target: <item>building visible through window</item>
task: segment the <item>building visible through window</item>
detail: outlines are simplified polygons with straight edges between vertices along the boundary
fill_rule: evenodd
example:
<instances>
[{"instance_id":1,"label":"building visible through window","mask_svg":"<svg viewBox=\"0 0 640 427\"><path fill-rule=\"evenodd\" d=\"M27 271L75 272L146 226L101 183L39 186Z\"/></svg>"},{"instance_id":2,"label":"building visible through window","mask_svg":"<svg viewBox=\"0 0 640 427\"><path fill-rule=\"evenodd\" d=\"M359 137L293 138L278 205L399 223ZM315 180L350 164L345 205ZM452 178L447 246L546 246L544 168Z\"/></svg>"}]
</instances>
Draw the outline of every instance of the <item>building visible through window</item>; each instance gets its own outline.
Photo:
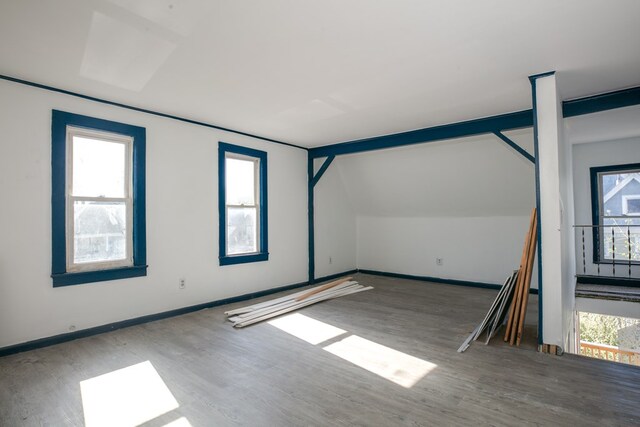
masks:
<instances>
[{"instance_id":1,"label":"building visible through window","mask_svg":"<svg viewBox=\"0 0 640 427\"><path fill-rule=\"evenodd\" d=\"M69 208L67 212L68 246L67 271L76 271L132 265L132 229L131 224L132 212L131 183L131 159L132 137L109 134L69 127L67 140L68 148L68 164L72 165L68 183Z\"/></svg>"},{"instance_id":2,"label":"building visible through window","mask_svg":"<svg viewBox=\"0 0 640 427\"><path fill-rule=\"evenodd\" d=\"M594 225L599 226L594 229L596 247L594 253L596 262L636 262L640 261L640 165L622 165L618 166L592 168L592 184L596 187L592 194L594 198Z\"/></svg>"},{"instance_id":3,"label":"building visible through window","mask_svg":"<svg viewBox=\"0 0 640 427\"><path fill-rule=\"evenodd\" d=\"M146 275L145 177L145 158L146 130L140 127L54 110L52 125L52 277L54 286L63 286L141 276Z\"/></svg>"}]
</instances>

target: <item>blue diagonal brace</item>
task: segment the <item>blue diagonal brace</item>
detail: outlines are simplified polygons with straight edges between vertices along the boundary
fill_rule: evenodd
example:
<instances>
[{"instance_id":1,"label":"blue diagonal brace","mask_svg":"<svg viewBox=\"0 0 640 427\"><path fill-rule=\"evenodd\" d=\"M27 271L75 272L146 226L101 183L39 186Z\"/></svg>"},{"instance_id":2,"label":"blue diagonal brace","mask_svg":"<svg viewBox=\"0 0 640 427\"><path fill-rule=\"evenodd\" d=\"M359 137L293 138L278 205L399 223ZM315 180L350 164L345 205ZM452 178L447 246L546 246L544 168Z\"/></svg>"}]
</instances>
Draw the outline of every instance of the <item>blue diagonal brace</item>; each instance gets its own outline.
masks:
<instances>
[{"instance_id":1,"label":"blue diagonal brace","mask_svg":"<svg viewBox=\"0 0 640 427\"><path fill-rule=\"evenodd\" d=\"M535 164L536 162L534 157L525 150L513 141L507 137L499 131L495 131L494 134L503 141L531 162Z\"/></svg>"},{"instance_id":2,"label":"blue diagonal brace","mask_svg":"<svg viewBox=\"0 0 640 427\"><path fill-rule=\"evenodd\" d=\"M325 160L321 167L318 171L313 178L311 182L311 186L314 187L321 178L335 158L335 155L331 155Z\"/></svg>"}]
</instances>

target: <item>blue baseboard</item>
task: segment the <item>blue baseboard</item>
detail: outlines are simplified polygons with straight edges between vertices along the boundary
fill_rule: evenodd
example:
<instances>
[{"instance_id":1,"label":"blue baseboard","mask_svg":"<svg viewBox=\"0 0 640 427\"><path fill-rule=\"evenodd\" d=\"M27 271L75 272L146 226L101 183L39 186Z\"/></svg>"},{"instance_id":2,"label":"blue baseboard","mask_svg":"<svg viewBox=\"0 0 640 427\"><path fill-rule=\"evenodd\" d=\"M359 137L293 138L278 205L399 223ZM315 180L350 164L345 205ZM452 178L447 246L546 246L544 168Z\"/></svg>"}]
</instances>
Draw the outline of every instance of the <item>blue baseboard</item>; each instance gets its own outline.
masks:
<instances>
[{"instance_id":1,"label":"blue baseboard","mask_svg":"<svg viewBox=\"0 0 640 427\"><path fill-rule=\"evenodd\" d=\"M316 278L313 283L316 283L326 281L358 273L358 271L360 270L355 269L351 270L335 274L325 276L320 278Z\"/></svg>"},{"instance_id":2,"label":"blue baseboard","mask_svg":"<svg viewBox=\"0 0 640 427\"><path fill-rule=\"evenodd\" d=\"M72 332L39 339L6 347L0 348L0 357L66 342L128 327L185 314L209 308L253 299L276 293L303 287L308 286L308 281L298 283L223 299L167 311L108 324ZM316 283L355 273L358 270L351 270L346 272L332 275L316 279Z\"/></svg>"},{"instance_id":3,"label":"blue baseboard","mask_svg":"<svg viewBox=\"0 0 640 427\"><path fill-rule=\"evenodd\" d=\"M364 274L376 275L380 276L398 278L429 282L446 284L458 286L462 286L480 288L499 290L503 285L498 284L451 279L425 276L420 276L397 273L376 271L372 270L360 269L357 271ZM538 289L530 289L530 294L538 294Z\"/></svg>"},{"instance_id":4,"label":"blue baseboard","mask_svg":"<svg viewBox=\"0 0 640 427\"><path fill-rule=\"evenodd\" d=\"M164 319L214 307L253 299L276 293L308 286L309 282L298 283L223 299L181 308L144 316L72 332L39 339L6 347L0 348L0 357L45 347L95 335L137 325ZM424 281L462 286L466 286L493 289L500 289L500 285L494 284L438 278L368 270L361 270L356 269L330 275L315 279L314 283L322 282L357 273ZM531 289L531 293L537 294L537 289Z\"/></svg>"}]
</instances>

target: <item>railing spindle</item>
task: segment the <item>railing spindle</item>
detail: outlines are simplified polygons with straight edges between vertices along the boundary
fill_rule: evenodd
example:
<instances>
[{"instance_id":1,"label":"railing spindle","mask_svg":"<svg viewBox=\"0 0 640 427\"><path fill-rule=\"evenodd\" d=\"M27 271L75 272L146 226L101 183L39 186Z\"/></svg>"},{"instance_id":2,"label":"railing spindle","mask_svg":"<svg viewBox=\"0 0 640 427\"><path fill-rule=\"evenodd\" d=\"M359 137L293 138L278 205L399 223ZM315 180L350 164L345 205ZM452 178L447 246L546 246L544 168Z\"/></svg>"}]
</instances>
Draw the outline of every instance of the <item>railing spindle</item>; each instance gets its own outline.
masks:
<instances>
[{"instance_id":1,"label":"railing spindle","mask_svg":"<svg viewBox=\"0 0 640 427\"><path fill-rule=\"evenodd\" d=\"M581 228L582 236L582 248L583 268L583 274L587 275L586 274L586 264L585 245L585 237L584 228L585 227Z\"/></svg>"},{"instance_id":2,"label":"railing spindle","mask_svg":"<svg viewBox=\"0 0 640 427\"><path fill-rule=\"evenodd\" d=\"M628 277L631 278L631 245L630 232L630 228L631 227L627 226L627 234L628 254Z\"/></svg>"},{"instance_id":3,"label":"railing spindle","mask_svg":"<svg viewBox=\"0 0 640 427\"><path fill-rule=\"evenodd\" d=\"M596 246L597 256L596 260L597 270L597 275L600 276L600 251L601 243L600 245L601 239L601 235L604 242L604 230L602 230L602 233L598 228L597 233L597 239Z\"/></svg>"},{"instance_id":4,"label":"railing spindle","mask_svg":"<svg viewBox=\"0 0 640 427\"><path fill-rule=\"evenodd\" d=\"M615 278L616 273L615 272L615 227L611 227L612 233L612 273Z\"/></svg>"}]
</instances>

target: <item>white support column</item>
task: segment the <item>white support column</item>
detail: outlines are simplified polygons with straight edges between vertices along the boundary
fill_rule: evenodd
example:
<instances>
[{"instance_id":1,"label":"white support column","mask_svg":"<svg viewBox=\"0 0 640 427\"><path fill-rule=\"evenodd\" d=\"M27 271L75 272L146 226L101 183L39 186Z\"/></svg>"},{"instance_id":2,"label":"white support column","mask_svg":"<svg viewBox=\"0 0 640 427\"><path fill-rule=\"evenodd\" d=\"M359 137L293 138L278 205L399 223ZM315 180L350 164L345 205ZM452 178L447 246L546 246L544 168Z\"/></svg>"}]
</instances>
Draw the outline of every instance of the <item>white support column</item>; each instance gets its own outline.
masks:
<instances>
[{"instance_id":1,"label":"white support column","mask_svg":"<svg viewBox=\"0 0 640 427\"><path fill-rule=\"evenodd\" d=\"M534 83L535 97L534 113L537 130L537 153L541 236L542 292L541 304L543 343L557 345L569 352L573 328L572 324L574 300L573 247L571 220L572 205L571 162L569 148L564 142L563 131L562 103L558 93L557 76L553 73L531 78Z\"/></svg>"}]
</instances>

